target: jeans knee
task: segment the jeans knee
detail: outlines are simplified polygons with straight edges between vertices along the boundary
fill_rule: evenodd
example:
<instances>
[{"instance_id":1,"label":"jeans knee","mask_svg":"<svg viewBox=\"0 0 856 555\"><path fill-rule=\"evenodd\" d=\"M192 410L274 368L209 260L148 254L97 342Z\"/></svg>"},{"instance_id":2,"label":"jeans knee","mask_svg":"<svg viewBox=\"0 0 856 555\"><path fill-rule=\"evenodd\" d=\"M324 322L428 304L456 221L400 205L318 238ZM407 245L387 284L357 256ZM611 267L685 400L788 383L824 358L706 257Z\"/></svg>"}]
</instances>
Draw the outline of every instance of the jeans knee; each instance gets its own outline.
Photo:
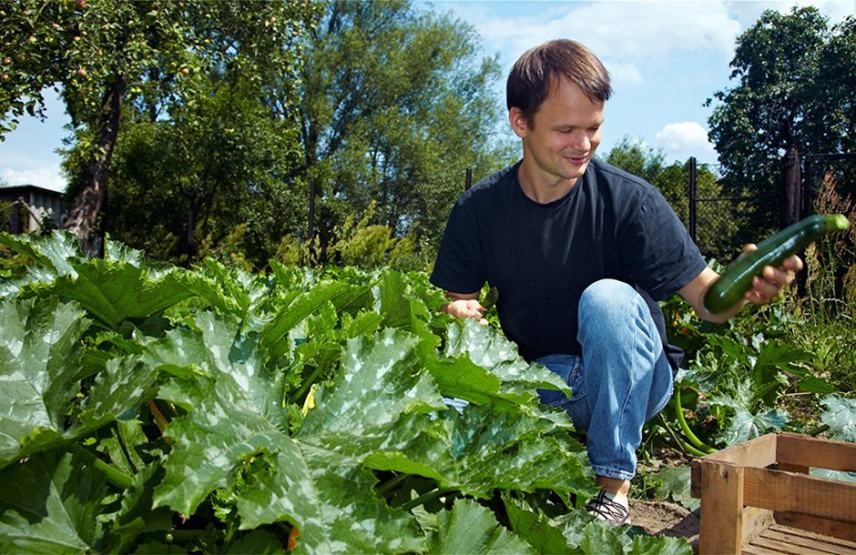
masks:
<instances>
[{"instance_id":1,"label":"jeans knee","mask_svg":"<svg viewBox=\"0 0 856 555\"><path fill-rule=\"evenodd\" d=\"M580 320L590 317L603 318L618 317L623 319L627 317L629 308L638 306L639 301L644 302L634 288L625 282L609 278L596 281L587 287L582 293L579 304L579 310Z\"/></svg>"}]
</instances>

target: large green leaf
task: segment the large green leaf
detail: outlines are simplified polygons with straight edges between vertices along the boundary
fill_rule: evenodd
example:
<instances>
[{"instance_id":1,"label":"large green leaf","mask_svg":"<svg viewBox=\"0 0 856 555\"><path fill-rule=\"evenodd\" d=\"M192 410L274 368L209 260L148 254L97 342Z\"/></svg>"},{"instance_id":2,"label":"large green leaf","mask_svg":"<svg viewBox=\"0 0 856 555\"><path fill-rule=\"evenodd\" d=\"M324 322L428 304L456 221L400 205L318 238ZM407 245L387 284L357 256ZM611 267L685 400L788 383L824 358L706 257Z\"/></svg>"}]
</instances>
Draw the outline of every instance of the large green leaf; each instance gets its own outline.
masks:
<instances>
[{"instance_id":1,"label":"large green leaf","mask_svg":"<svg viewBox=\"0 0 856 555\"><path fill-rule=\"evenodd\" d=\"M309 412L298 435L307 441L319 445L356 442L357 449L375 449L386 443L398 420L404 413L423 413L425 423L430 422L426 414L446 407L430 377L418 371L418 359L413 350L418 341L415 336L387 328L375 341L362 338L350 339L342 356L342 368L331 388L320 388L316 394L317 409ZM339 438L348 438L350 442L330 438L331 434Z\"/></svg>"},{"instance_id":2,"label":"large green leaf","mask_svg":"<svg viewBox=\"0 0 856 555\"><path fill-rule=\"evenodd\" d=\"M158 313L191 296L192 292L182 285L180 276L183 271L176 268L153 275L148 270L126 262L113 262L97 259L74 265L78 273L77 278L63 277L57 280L54 291L63 298L77 301L93 315L114 330L124 320L132 318L144 318Z\"/></svg>"},{"instance_id":3,"label":"large green leaf","mask_svg":"<svg viewBox=\"0 0 856 555\"><path fill-rule=\"evenodd\" d=\"M394 553L424 551L424 539L418 533L414 518L409 514L389 507L371 493L376 480L372 473L361 467L357 459L341 456L329 451L300 443L282 436L276 458L269 468L254 473L253 482L238 498L238 507L242 520L242 528L253 528L262 524L282 520L290 520L300 531L297 551L303 553Z\"/></svg>"},{"instance_id":4,"label":"large green leaf","mask_svg":"<svg viewBox=\"0 0 856 555\"><path fill-rule=\"evenodd\" d=\"M143 400L153 397L152 385L157 374L141 364L137 355L109 360L106 364L104 370L98 374L86 400L82 404L82 410L78 418L88 429L93 429L113 420L128 410L133 409Z\"/></svg>"},{"instance_id":5,"label":"large green leaf","mask_svg":"<svg viewBox=\"0 0 856 555\"><path fill-rule=\"evenodd\" d=\"M263 356L258 344L258 335L254 333L246 335L240 331L240 324L233 315L218 316L210 311L198 312L191 328L178 328L168 331L164 338L147 345L142 358L146 364L180 376L204 375L218 380L220 375L226 375L233 381L252 404L256 411L274 422L280 422L284 415L282 408L283 388L281 374L268 371L263 363ZM194 404L184 397L169 399L180 404Z\"/></svg>"},{"instance_id":6,"label":"large green leaf","mask_svg":"<svg viewBox=\"0 0 856 555\"><path fill-rule=\"evenodd\" d=\"M625 553L633 555L692 555L692 548L685 538L652 537L639 533L638 529L626 526L617 528L602 521L593 518L581 510L575 510L551 521L561 529L573 552L592 555L620 554Z\"/></svg>"},{"instance_id":7,"label":"large green leaf","mask_svg":"<svg viewBox=\"0 0 856 555\"><path fill-rule=\"evenodd\" d=\"M65 415L69 402L78 393L75 378L81 356L79 340L89 324L80 308L72 304L63 304L35 299L26 301L7 301L0 303L0 318L4 323L0 338L0 405L4 406L0 419L0 466L62 442L65 431Z\"/></svg>"},{"instance_id":8,"label":"large green leaf","mask_svg":"<svg viewBox=\"0 0 856 555\"><path fill-rule=\"evenodd\" d=\"M270 324L265 327L262 333L262 342L274 357L284 354L292 347L289 341L283 340L290 330L323 305L331 301L338 307L346 305L355 298L365 293L369 286L355 286L343 281L329 281L323 282L308 290L299 294L285 307L280 309Z\"/></svg>"},{"instance_id":9,"label":"large green leaf","mask_svg":"<svg viewBox=\"0 0 856 555\"><path fill-rule=\"evenodd\" d=\"M114 514L105 515L104 521L109 523L108 532L105 539L106 547L105 551L109 553L118 553L127 552L129 547L143 534L167 530L172 527L172 512L166 508L152 509L153 488L162 478L163 470L159 464L152 464L141 467L139 472L135 473L130 487L123 491L119 508Z\"/></svg>"},{"instance_id":10,"label":"large green leaf","mask_svg":"<svg viewBox=\"0 0 856 555\"><path fill-rule=\"evenodd\" d=\"M559 493L573 492L584 496L593 494L592 474L582 445L567 434L571 426L569 420L546 417L537 411L531 414L498 412L489 407L469 406L461 413L450 411L449 417L453 424L447 457L424 461L436 465L444 478L444 485L456 487L472 495L487 496L492 488L513 489L530 492L539 489L551 489Z\"/></svg>"},{"instance_id":11,"label":"large green leaf","mask_svg":"<svg viewBox=\"0 0 856 555\"><path fill-rule=\"evenodd\" d=\"M3 486L0 490L0 552L9 553L77 553L94 551L102 533L102 527L97 518L101 510L106 488L103 476L85 462L71 455L55 451L31 457L26 463L10 466L0 471L0 482Z\"/></svg>"},{"instance_id":12,"label":"large green leaf","mask_svg":"<svg viewBox=\"0 0 856 555\"><path fill-rule=\"evenodd\" d=\"M529 400L537 399L536 388L561 390L570 396L570 389L556 374L537 364L528 364L518 354L517 347L500 332L488 326L480 325L472 319L454 321L447 329L447 341L445 349L445 356L453 358L465 356L475 364L487 369L503 381L503 391L512 390L519 393L522 386L530 395Z\"/></svg>"},{"instance_id":13,"label":"large green leaf","mask_svg":"<svg viewBox=\"0 0 856 555\"><path fill-rule=\"evenodd\" d=\"M788 423L788 413L778 408L765 410L755 413L749 411L744 408L736 408L735 413L728 426L717 435L717 439L727 445L735 445L774 431L780 431Z\"/></svg>"},{"instance_id":14,"label":"large green leaf","mask_svg":"<svg viewBox=\"0 0 856 555\"><path fill-rule=\"evenodd\" d=\"M256 275L236 269L229 268L212 259L205 259L197 271L184 274L182 284L220 312L235 315L251 329L260 329L268 324L273 315L270 306L273 300L280 300L273 295L273 287L270 279L262 275Z\"/></svg>"},{"instance_id":15,"label":"large green leaf","mask_svg":"<svg viewBox=\"0 0 856 555\"><path fill-rule=\"evenodd\" d=\"M25 275L16 278L0 282L0 298L14 296L25 286L38 283L51 283L59 277L64 276L76 277L77 273L72 263L76 259L82 258L82 254L77 245L77 241L71 234L58 231L54 231L49 237L37 237L29 234L15 235L0 232L0 244L18 253L31 258L34 262L27 266Z\"/></svg>"},{"instance_id":16,"label":"large green leaf","mask_svg":"<svg viewBox=\"0 0 856 555\"><path fill-rule=\"evenodd\" d=\"M376 469L418 474L435 479L444 487L453 487L469 494L486 497L495 488L509 488L530 491L541 488L565 492L591 492L591 478L583 447L568 435L574 428L566 415L537 405L513 405L517 410L500 409L493 403L466 407L461 414L445 407L430 376L423 371L415 336L398 331L387 330L375 340L351 340L342 358L342 371L330 388L320 388L316 396L317 407L309 412L298 435L301 441L362 459L366 465Z\"/></svg>"},{"instance_id":17,"label":"large green leaf","mask_svg":"<svg viewBox=\"0 0 856 555\"><path fill-rule=\"evenodd\" d=\"M256 411L254 406L228 376L221 376L215 385L215 391L187 416L174 420L167 429L167 435L175 442L165 464L166 476L155 492L155 506L167 505L184 514L191 514L207 494L218 488L230 488L235 491L242 529L251 529L264 524L286 520L300 529L299 544L300 552L323 553L359 551L368 552L398 552L420 550L422 546L411 517L400 511L392 510L372 494L374 476L360 467L357 460L298 442L283 433Z\"/></svg>"},{"instance_id":18,"label":"large green leaf","mask_svg":"<svg viewBox=\"0 0 856 555\"><path fill-rule=\"evenodd\" d=\"M499 524L491 511L470 500L456 499L451 511L441 511L438 516L439 529L432 537L428 553L437 554L518 554L537 553L530 545Z\"/></svg>"},{"instance_id":19,"label":"large green leaf","mask_svg":"<svg viewBox=\"0 0 856 555\"><path fill-rule=\"evenodd\" d=\"M504 506L511 529L528 542L531 547L535 549L537 553L550 554L569 553L570 549L567 541L559 528L545 515L535 511L507 495L503 495Z\"/></svg>"},{"instance_id":20,"label":"large green leaf","mask_svg":"<svg viewBox=\"0 0 856 555\"><path fill-rule=\"evenodd\" d=\"M232 327L213 316L198 317L197 335L187 332L181 345L204 344L211 354L199 362L207 371L207 376L187 374L180 378L185 381L202 380L202 384L186 397L187 387L170 387L161 389L161 396L176 391L192 404L190 413L171 422L165 432L174 445L165 462L166 475L154 494L155 506L169 506L183 514L191 515L205 497L216 489L231 489L235 495L242 528L248 529L285 519L301 530L298 545L303 552L379 551L394 552L420 550L422 545L411 516L390 509L371 493L375 478L360 466L357 459L292 439L280 427L285 411L275 415L272 404L258 401L269 397L272 383L269 376L247 361L259 361L258 344L242 338ZM177 366L178 353L168 353L172 335L158 353L164 361L172 354L172 364Z\"/></svg>"},{"instance_id":21,"label":"large green leaf","mask_svg":"<svg viewBox=\"0 0 856 555\"><path fill-rule=\"evenodd\" d=\"M825 424L829 426L829 433L833 438L845 441L856 443L856 400L847 398L837 395L830 395L823 398L821 404L825 407L821 415L821 421Z\"/></svg>"},{"instance_id":22,"label":"large green leaf","mask_svg":"<svg viewBox=\"0 0 856 555\"><path fill-rule=\"evenodd\" d=\"M540 510L521 499L515 499L505 494L503 499L512 529L523 537L540 553L558 553L598 555L621 554L625 553L642 555L644 554L689 555L693 552L690 544L682 538L660 537L652 537L639 533L638 529L626 526L617 528L595 519L582 510L573 509L558 516L548 517Z\"/></svg>"},{"instance_id":23,"label":"large green leaf","mask_svg":"<svg viewBox=\"0 0 856 555\"><path fill-rule=\"evenodd\" d=\"M788 414L783 409L775 408L754 408L758 401L753 391L754 385L746 380L738 380L731 383L727 393L721 393L711 397L707 400L708 404L726 407L733 410L733 415L717 436L718 440L728 445L732 445L744 442L769 432L781 430L788 421Z\"/></svg>"},{"instance_id":24,"label":"large green leaf","mask_svg":"<svg viewBox=\"0 0 856 555\"><path fill-rule=\"evenodd\" d=\"M79 340L90 324L77 305L34 299L27 301L0 303L0 316L7 324L0 335L0 401L7 408L0 417L3 432L0 436L0 466L79 437L113 420L138 404L147 395L155 375L139 364L137 356L109 359L96 377L92 386L76 412L70 410L78 393L82 352Z\"/></svg>"}]
</instances>

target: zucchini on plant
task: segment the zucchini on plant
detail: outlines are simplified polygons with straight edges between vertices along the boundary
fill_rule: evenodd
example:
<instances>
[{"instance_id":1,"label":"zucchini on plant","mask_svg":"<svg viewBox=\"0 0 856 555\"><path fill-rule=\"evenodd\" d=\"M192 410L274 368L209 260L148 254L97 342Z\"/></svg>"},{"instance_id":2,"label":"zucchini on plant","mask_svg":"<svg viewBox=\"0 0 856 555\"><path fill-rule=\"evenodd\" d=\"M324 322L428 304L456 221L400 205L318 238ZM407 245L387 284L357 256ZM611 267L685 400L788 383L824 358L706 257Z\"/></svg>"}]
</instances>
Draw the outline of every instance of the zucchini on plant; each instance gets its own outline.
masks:
<instances>
[{"instance_id":1,"label":"zucchini on plant","mask_svg":"<svg viewBox=\"0 0 856 555\"><path fill-rule=\"evenodd\" d=\"M758 244L757 250L745 254L727 266L718 279L710 288L704 297L704 305L711 313L718 313L728 309L740 300L751 287L753 278L760 275L765 266L778 266L788 257L804 248L824 234L848 229L849 223L847 217L841 214L813 215L776 233Z\"/></svg>"}]
</instances>

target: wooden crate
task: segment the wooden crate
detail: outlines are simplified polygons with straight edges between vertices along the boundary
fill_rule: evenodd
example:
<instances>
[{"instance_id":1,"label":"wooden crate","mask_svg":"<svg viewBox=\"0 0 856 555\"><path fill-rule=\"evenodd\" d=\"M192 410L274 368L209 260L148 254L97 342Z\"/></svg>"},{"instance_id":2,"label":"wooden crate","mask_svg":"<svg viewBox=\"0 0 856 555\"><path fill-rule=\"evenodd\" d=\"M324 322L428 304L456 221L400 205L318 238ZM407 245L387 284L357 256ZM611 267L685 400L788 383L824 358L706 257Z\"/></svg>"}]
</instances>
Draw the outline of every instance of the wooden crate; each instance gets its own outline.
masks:
<instances>
[{"instance_id":1,"label":"wooden crate","mask_svg":"<svg viewBox=\"0 0 856 555\"><path fill-rule=\"evenodd\" d=\"M845 482L808 476L811 467L843 471L856 471L856 444L822 439L788 433L767 435L692 461L692 496L701 499L701 517L699 541L699 551L702 555L726 553L768 554L837 553L856 554L856 483Z\"/></svg>"}]
</instances>

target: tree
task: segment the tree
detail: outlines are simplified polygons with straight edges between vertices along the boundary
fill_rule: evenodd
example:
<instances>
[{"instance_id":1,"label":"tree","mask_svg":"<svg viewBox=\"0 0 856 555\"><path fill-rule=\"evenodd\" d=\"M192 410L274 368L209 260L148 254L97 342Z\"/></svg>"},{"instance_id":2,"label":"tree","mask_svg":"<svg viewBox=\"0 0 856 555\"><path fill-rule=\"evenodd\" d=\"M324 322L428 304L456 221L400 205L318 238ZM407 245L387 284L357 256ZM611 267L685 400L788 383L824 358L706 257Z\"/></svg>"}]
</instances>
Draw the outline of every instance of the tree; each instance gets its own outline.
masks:
<instances>
[{"instance_id":1,"label":"tree","mask_svg":"<svg viewBox=\"0 0 856 555\"><path fill-rule=\"evenodd\" d=\"M606 162L653 183L654 179L663 171L665 157L662 151L645 146L641 139L633 141L626 136L608 152Z\"/></svg>"},{"instance_id":2,"label":"tree","mask_svg":"<svg viewBox=\"0 0 856 555\"><path fill-rule=\"evenodd\" d=\"M783 155L794 149L802 155L810 153L852 151L856 146L856 77L856 20L852 16L830 30L827 20L814 7L794 8L788 15L766 10L755 25L738 37L731 79L737 82L732 88L714 93L708 104L718 103L709 119L711 140L715 143L722 169L724 186L731 195L768 195L775 201L766 203L767 210L757 212L754 223L760 229L777 227L778 203L783 200L781 181Z\"/></svg>"},{"instance_id":3,"label":"tree","mask_svg":"<svg viewBox=\"0 0 856 555\"><path fill-rule=\"evenodd\" d=\"M305 239L320 236L322 247L330 240L333 230L349 214L362 214L373 199L377 204L377 223L388 226L398 236L409 233L428 246L438 241L451 205L463 190L466 167L473 168L476 176L483 176L508 161L508 153L493 140L502 111L493 96L492 86L500 76L496 58L479 58L476 36L470 27L448 16L420 12L407 0L381 2L330 2L321 24L313 31L302 72L301 133L304 161L291 178L305 187L308 201Z\"/></svg>"},{"instance_id":4,"label":"tree","mask_svg":"<svg viewBox=\"0 0 856 555\"><path fill-rule=\"evenodd\" d=\"M252 263L263 265L278 244L279 237L292 230L304 219L301 209L306 203L281 183L280 176L299 160L295 124L274 118L258 96L258 89L241 79L228 84L222 77L203 75L197 84L198 92L193 102L171 108L168 116L151 122L144 112L132 112L126 119L116 147L109 184L111 209L104 223L105 231L128 244L143 249L152 256L182 263L192 262L204 245L214 248L239 225L244 224L240 246ZM69 158L71 168L75 167L74 156Z\"/></svg>"},{"instance_id":5,"label":"tree","mask_svg":"<svg viewBox=\"0 0 856 555\"><path fill-rule=\"evenodd\" d=\"M276 71L292 75L299 59L298 36L313 20L318 7L310 2L237 3L190 0L183 2L114 2L106 0L74 1L19 0L4 3L0 39L3 50L3 72L0 76L0 117L10 120L0 130L0 136L13 127L17 118L25 112L40 114L43 106L42 89L48 86L61 86L66 106L85 152L85 171L78 176L81 181L71 187L77 192L66 226L76 234L86 252L93 255L97 249L96 228L104 197L109 166L120 129L123 107L135 103L146 107L153 122L171 106L192 102L194 86L184 87L195 72L243 72L256 85Z\"/></svg>"}]
</instances>

